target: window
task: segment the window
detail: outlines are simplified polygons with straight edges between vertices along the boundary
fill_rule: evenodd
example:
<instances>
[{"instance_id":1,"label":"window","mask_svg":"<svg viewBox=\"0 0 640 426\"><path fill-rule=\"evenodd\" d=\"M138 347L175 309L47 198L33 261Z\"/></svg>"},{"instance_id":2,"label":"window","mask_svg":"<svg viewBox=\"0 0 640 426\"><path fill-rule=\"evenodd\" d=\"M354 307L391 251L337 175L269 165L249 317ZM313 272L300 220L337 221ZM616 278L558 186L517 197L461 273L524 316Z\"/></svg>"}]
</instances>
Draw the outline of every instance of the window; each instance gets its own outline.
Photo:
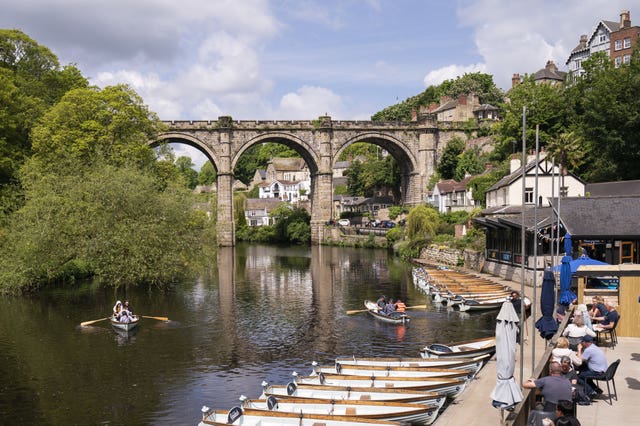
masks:
<instances>
[{"instance_id":1,"label":"window","mask_svg":"<svg viewBox=\"0 0 640 426\"><path fill-rule=\"evenodd\" d=\"M631 46L631 38L629 37L630 38L625 38L624 41L624 48L627 49L625 48L630 48Z\"/></svg>"},{"instance_id":2,"label":"window","mask_svg":"<svg viewBox=\"0 0 640 426\"><path fill-rule=\"evenodd\" d=\"M617 51L622 49L622 40L615 40L614 45L614 50Z\"/></svg>"},{"instance_id":3,"label":"window","mask_svg":"<svg viewBox=\"0 0 640 426\"><path fill-rule=\"evenodd\" d=\"M602 43L607 41L607 38L606 34L601 34L599 37L599 42Z\"/></svg>"},{"instance_id":4,"label":"window","mask_svg":"<svg viewBox=\"0 0 640 426\"><path fill-rule=\"evenodd\" d=\"M525 204L532 204L533 202L533 200L534 192L532 187L527 187L525 190Z\"/></svg>"},{"instance_id":5,"label":"window","mask_svg":"<svg viewBox=\"0 0 640 426\"><path fill-rule=\"evenodd\" d=\"M563 197L567 197L568 193L568 187L564 186L560 188L560 196Z\"/></svg>"},{"instance_id":6,"label":"window","mask_svg":"<svg viewBox=\"0 0 640 426\"><path fill-rule=\"evenodd\" d=\"M615 58L615 66L616 68L620 66L622 62L622 57L619 56Z\"/></svg>"},{"instance_id":7,"label":"window","mask_svg":"<svg viewBox=\"0 0 640 426\"><path fill-rule=\"evenodd\" d=\"M631 55L629 54L625 55L624 55L623 59L623 63L625 64L629 64L630 62Z\"/></svg>"}]
</instances>

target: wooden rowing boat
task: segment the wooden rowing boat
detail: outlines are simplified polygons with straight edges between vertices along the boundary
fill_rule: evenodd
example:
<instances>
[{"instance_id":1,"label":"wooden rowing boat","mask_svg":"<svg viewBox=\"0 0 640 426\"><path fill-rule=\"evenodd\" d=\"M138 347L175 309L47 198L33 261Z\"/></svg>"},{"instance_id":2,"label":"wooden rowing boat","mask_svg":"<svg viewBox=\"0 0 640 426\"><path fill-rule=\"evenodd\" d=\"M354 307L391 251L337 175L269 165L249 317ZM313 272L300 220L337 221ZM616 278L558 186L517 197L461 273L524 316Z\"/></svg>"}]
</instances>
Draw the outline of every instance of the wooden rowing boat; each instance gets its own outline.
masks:
<instances>
[{"instance_id":1,"label":"wooden rowing boat","mask_svg":"<svg viewBox=\"0 0 640 426\"><path fill-rule=\"evenodd\" d=\"M310 414L251 409L249 408L233 407L230 411L218 410L203 412L203 418L198 426L212 425L216 426L227 425L258 426L275 426L284 425L307 426L343 426L356 425L360 426L395 425L399 425L402 423L382 420L370 419L366 419L355 416L337 416L322 414Z\"/></svg>"},{"instance_id":2,"label":"wooden rowing boat","mask_svg":"<svg viewBox=\"0 0 640 426\"><path fill-rule=\"evenodd\" d=\"M354 416L360 419L371 419L404 422L415 424L432 424L438 413L438 408L428 408L422 405L387 401L346 401L338 400L284 397L271 395L265 399L247 399L243 401L241 408L279 412L287 412L307 414L329 414L333 416Z\"/></svg>"},{"instance_id":3,"label":"wooden rowing boat","mask_svg":"<svg viewBox=\"0 0 640 426\"><path fill-rule=\"evenodd\" d=\"M464 370L433 367L403 367L381 366L353 365L336 363L335 365L327 366L314 365L312 374L332 374L350 376L366 376L380 378L382 377L387 378L417 377L417 378L438 377L465 378L469 379L473 378L474 373Z\"/></svg>"},{"instance_id":4,"label":"wooden rowing boat","mask_svg":"<svg viewBox=\"0 0 640 426\"><path fill-rule=\"evenodd\" d=\"M405 358L399 357L371 357L367 358L347 357L337 357L335 362L344 365L380 366L385 367L431 367L463 370L475 373L479 371L490 356L489 353L472 358L467 358L445 359L433 358L409 357Z\"/></svg>"},{"instance_id":5,"label":"wooden rowing boat","mask_svg":"<svg viewBox=\"0 0 640 426\"><path fill-rule=\"evenodd\" d=\"M495 337L478 339L454 343L450 345L438 344L437 343L425 346L420 352L422 357L427 358L458 358L488 354L493 354L495 351Z\"/></svg>"},{"instance_id":6,"label":"wooden rowing boat","mask_svg":"<svg viewBox=\"0 0 640 426\"><path fill-rule=\"evenodd\" d=\"M115 328L119 330L126 331L130 331L137 327L138 326L140 321L140 317L136 315L134 315L132 320L131 321L127 323L121 322L117 320L113 317L110 318L111 325Z\"/></svg>"},{"instance_id":7,"label":"wooden rowing boat","mask_svg":"<svg viewBox=\"0 0 640 426\"><path fill-rule=\"evenodd\" d=\"M375 318L381 321L389 323L398 324L403 324L409 322L410 318L407 313L399 312L394 312L390 314L386 314L379 312L378 307L376 303L368 300L365 300L364 304L368 312Z\"/></svg>"},{"instance_id":8,"label":"wooden rowing boat","mask_svg":"<svg viewBox=\"0 0 640 426\"><path fill-rule=\"evenodd\" d=\"M324 385L320 385L298 384L291 382L286 385L271 385L265 382L263 385L263 393L260 398L265 398L271 395L296 397L303 398L315 398L340 400L387 401L418 404L428 407L440 409L445 404L446 396L435 392L406 389L338 386Z\"/></svg>"},{"instance_id":9,"label":"wooden rowing boat","mask_svg":"<svg viewBox=\"0 0 640 426\"><path fill-rule=\"evenodd\" d=\"M322 373L312 376L300 376L294 373L296 383L301 384L305 384L360 387L391 388L425 390L446 394L449 398L455 398L465 389L468 379L464 378L422 377L377 377L352 375L326 374Z\"/></svg>"}]
</instances>

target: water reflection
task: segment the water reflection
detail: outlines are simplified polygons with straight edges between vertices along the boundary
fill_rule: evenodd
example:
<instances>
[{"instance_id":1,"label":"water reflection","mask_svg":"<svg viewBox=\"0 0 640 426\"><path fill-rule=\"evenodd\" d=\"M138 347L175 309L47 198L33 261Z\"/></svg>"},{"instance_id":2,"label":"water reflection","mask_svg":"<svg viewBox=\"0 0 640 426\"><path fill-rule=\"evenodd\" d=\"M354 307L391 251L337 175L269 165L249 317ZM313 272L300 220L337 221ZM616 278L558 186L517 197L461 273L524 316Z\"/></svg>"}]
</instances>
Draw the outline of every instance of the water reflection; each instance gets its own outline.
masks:
<instances>
[{"instance_id":1,"label":"water reflection","mask_svg":"<svg viewBox=\"0 0 640 426\"><path fill-rule=\"evenodd\" d=\"M242 246L218 250L216 259L195 278L179 284L174 291L163 292L132 288L123 294L91 285L75 289L52 290L31 298L0 298L0 384L0 409L7 423L78 424L78 412L91 423L130 424L196 424L201 405L224 409L236 405L239 395L259 396L261 381L286 384L294 371L309 374L312 360L328 364L336 355L418 356L419 349L432 340L447 342L490 335L496 326L492 315L464 313L433 305L411 282L410 266L384 251L330 247L290 247ZM363 309L364 299L375 299L381 294L403 299L408 306L427 304L427 309L412 309L409 325L379 323L366 313L347 316L346 310ZM170 317L169 323L146 318L133 333L119 334L106 321L78 329L79 322L108 315L115 299L131 299L138 314Z\"/></svg>"}]
</instances>

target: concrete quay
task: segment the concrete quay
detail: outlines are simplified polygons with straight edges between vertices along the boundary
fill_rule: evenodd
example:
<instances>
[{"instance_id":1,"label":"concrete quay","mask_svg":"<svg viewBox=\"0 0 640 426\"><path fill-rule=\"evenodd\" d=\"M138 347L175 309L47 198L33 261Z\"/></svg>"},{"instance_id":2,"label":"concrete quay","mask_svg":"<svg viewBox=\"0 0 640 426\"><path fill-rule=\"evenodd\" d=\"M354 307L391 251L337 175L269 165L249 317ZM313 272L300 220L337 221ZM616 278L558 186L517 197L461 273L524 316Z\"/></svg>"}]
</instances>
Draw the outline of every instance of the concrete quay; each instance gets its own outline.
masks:
<instances>
[{"instance_id":1,"label":"concrete quay","mask_svg":"<svg viewBox=\"0 0 640 426\"><path fill-rule=\"evenodd\" d=\"M618 337L618 343L614 349L605 345L601 347L605 352L609 364L618 359L622 360L615 376L618 400L613 399L613 404L609 406L606 383L598 382L605 393L597 397L590 406L577 406L577 417L583 426L595 426L609 424L620 426L640 424L640 419L636 417L640 400L640 338ZM491 394L497 381L495 355L468 386L462 394L440 414L433 424L437 426L460 425L502 425L509 414L491 406ZM524 381L531 377L531 373L542 360L542 356L548 348L533 326L533 320L529 318L526 325L523 346L522 376ZM521 284L485 274L472 273L483 278L488 278L517 290L521 289ZM516 368L514 375L516 382L520 384L520 349L516 355ZM525 295L531 298L532 287L525 287ZM609 383L613 393L613 384Z\"/></svg>"}]
</instances>

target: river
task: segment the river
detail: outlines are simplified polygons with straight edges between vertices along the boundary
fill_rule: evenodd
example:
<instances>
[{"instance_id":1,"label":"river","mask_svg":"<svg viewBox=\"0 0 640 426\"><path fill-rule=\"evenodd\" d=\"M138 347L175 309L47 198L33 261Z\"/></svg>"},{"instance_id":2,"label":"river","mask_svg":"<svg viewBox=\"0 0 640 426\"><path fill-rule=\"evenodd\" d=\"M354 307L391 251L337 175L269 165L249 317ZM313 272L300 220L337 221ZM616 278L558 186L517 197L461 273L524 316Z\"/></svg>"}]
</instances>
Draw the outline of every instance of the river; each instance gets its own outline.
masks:
<instances>
[{"instance_id":1,"label":"river","mask_svg":"<svg viewBox=\"0 0 640 426\"><path fill-rule=\"evenodd\" d=\"M257 245L240 245L234 248L220 248L215 263L197 278L180 283L170 291L132 289L126 295L137 314L170 317L169 323L144 318L136 332L117 334L105 320L82 328L80 322L108 316L116 299L125 299L124 293L89 284L71 289L51 289L29 297L0 297L0 424L85 425L196 425L203 405L226 410L237 404L239 396L258 397L262 381L283 385L290 381L293 370L308 375L313 360L329 365L337 355L380 356L419 356L419 349L431 341L447 342L493 335L495 314L467 314L432 305L412 283L410 265L382 250L329 247L277 247ZM363 299L376 299L380 294L403 299L408 306L426 304L428 309L410 310L411 322L405 326L380 323L365 313L346 316L346 310L363 309Z\"/></svg>"}]
</instances>

